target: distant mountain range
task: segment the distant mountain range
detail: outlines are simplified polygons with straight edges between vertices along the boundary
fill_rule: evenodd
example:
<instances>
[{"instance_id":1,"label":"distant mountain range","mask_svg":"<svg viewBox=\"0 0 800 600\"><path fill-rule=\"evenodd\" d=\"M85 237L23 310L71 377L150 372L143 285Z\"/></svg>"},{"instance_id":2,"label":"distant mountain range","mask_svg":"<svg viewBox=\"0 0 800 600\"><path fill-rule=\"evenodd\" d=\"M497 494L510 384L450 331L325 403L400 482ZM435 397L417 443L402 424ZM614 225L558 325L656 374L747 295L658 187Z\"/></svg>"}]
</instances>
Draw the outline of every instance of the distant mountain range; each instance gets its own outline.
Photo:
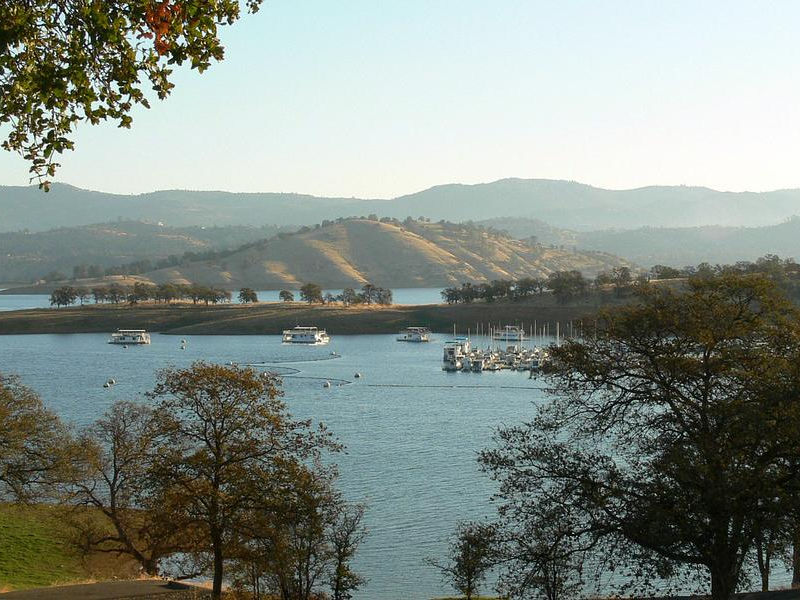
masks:
<instances>
[{"instance_id":1,"label":"distant mountain range","mask_svg":"<svg viewBox=\"0 0 800 600\"><path fill-rule=\"evenodd\" d=\"M119 195L84 190L63 184L54 184L47 194L34 187L0 187L0 231L32 230L41 231L56 227L75 226L118 219L160 222L173 227L205 225L304 225L339 217L377 215L399 218L423 216L436 220L461 221L509 217L538 219L559 227L583 231L612 228L627 229L639 227L740 226L772 225L800 211L800 190L782 190L760 193L744 192L740 193L722 192L700 187L667 186L622 190L606 190L574 182L536 179L505 179L491 183L471 185L449 184L388 200L318 197L288 193L235 193L208 191L161 191L137 195Z\"/></svg>"},{"instance_id":2,"label":"distant mountain range","mask_svg":"<svg viewBox=\"0 0 800 600\"><path fill-rule=\"evenodd\" d=\"M492 219L480 223L506 232L519 239L533 238L540 243L582 250L598 250L618 255L644 267L660 264L678 267L706 262L713 264L730 264L740 261L752 261L767 254L800 260L800 217L792 217L779 224L757 227L731 227L713 226L678 228L658 227L645 227L627 230L604 230L584 232L554 227L541 221L533 219Z\"/></svg>"},{"instance_id":3,"label":"distant mountain range","mask_svg":"<svg viewBox=\"0 0 800 600\"><path fill-rule=\"evenodd\" d=\"M426 287L525 277L542 277L553 271L577 269L589 276L630 263L603 252L563 250L528 244L469 225L418 221L392 222L363 219L347 219L288 235L280 235L207 260L200 260L142 274L136 279L151 283L195 283L233 289L244 286L262 289L296 288L307 282L314 282L328 288L357 287L367 282L384 287ZM80 285L93 285L98 281L84 281Z\"/></svg>"}]
</instances>

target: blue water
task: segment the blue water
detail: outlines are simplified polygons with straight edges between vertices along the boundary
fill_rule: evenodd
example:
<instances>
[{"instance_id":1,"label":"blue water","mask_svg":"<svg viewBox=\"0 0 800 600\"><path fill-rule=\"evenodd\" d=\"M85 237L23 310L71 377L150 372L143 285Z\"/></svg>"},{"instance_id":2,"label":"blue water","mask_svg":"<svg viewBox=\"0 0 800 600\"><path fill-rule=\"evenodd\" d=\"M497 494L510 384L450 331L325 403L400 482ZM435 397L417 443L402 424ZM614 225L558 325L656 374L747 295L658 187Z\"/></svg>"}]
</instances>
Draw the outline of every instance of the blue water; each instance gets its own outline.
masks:
<instances>
[{"instance_id":1,"label":"blue water","mask_svg":"<svg viewBox=\"0 0 800 600\"><path fill-rule=\"evenodd\" d=\"M393 300L395 304L403 305L422 304L432 304L441 302L441 288L401 288L393 290ZM36 308L50 308L49 295L40 294L34 295L0 295L0 311L16 310ZM279 290L263 290L256 292L260 302L279 302ZM326 290L323 292L335 295L341 294L342 289ZM296 300L300 301L299 290L292 290ZM234 292L234 302L237 296Z\"/></svg>"},{"instance_id":2,"label":"blue water","mask_svg":"<svg viewBox=\"0 0 800 600\"><path fill-rule=\"evenodd\" d=\"M370 583L355 597L361 600L423 599L452 593L432 568L424 564L424 557L444 557L447 547L447 538L459 520L492 517L494 510L489 500L495 485L477 469L476 452L490 444L493 428L531 418L534 406L544 395L525 373L446 373L441 370L442 334L429 344L397 343L394 335L334 336L329 346L307 347L281 345L278 336L191 336L186 351L181 351L179 337L153 334L151 346L123 348L106 344L107 336L97 334L0 336L0 370L19 374L25 383L40 393L47 405L78 426L95 420L116 399L143 399L142 393L152 388L155 370L170 365L181 367L199 359L218 362L255 363L280 367L282 372L300 371L282 378L286 402L294 417L323 421L347 447L347 452L336 457L341 471L340 485L349 499L366 501L369 535L358 554L355 566ZM101 385L112 376L119 383L108 390ZM333 388L322 388L325 379L334 382ZM360 380L353 377L355 371L364 374ZM342 357L331 359L332 350Z\"/></svg>"}]
</instances>

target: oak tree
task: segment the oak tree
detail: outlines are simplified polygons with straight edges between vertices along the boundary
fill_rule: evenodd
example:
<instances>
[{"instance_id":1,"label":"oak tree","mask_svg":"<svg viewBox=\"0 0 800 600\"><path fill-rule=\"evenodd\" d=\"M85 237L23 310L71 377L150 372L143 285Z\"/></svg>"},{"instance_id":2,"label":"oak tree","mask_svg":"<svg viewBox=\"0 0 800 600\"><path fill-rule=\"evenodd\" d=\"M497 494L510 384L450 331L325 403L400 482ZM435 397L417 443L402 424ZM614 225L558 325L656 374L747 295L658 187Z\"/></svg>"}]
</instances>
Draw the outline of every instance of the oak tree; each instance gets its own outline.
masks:
<instances>
[{"instance_id":1,"label":"oak tree","mask_svg":"<svg viewBox=\"0 0 800 600\"><path fill-rule=\"evenodd\" d=\"M555 498L570 511L572 544L596 551L592 556L610 567L628 564L633 583L649 576L672 580L705 572L714 600L728 600L741 580L745 560L750 556L757 538L796 509L800 472L800 317L773 282L762 275L707 274L691 278L682 291L659 286L640 287L632 304L600 312L595 330L551 349L552 361L547 375L552 397L528 423L499 430L496 447L482 453L482 464L501 483L501 509L519 514L519 527L526 527L526 514L540 514L542 505Z\"/></svg>"},{"instance_id":2,"label":"oak tree","mask_svg":"<svg viewBox=\"0 0 800 600\"><path fill-rule=\"evenodd\" d=\"M30 174L44 186L57 169L56 155L74 148L74 129L79 122L98 123L109 119L126 128L132 123L131 113L136 105L150 107L147 84L159 99L167 98L173 86L171 79L175 66L186 64L202 73L215 60L223 60L224 50L219 38L219 29L238 20L243 8L256 12L263 0L98 0L90 2L75 0L16 0L0 3L0 125L9 131L2 145L3 149L21 154L30 164Z\"/></svg>"}]
</instances>

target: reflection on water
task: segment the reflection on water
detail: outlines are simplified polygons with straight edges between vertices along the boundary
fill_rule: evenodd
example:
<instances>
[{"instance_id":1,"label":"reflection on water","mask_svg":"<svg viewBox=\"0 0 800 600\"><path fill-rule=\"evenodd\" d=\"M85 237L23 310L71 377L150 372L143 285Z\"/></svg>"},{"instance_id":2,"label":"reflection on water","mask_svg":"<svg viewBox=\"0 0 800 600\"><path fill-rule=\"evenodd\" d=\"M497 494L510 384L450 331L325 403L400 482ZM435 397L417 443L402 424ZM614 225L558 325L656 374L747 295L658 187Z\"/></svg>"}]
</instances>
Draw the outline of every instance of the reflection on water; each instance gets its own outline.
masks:
<instances>
[{"instance_id":1,"label":"reflection on water","mask_svg":"<svg viewBox=\"0 0 800 600\"><path fill-rule=\"evenodd\" d=\"M106 334L0 336L0 364L3 372L14 372L41 394L48 406L78 425L92 422L116 399L145 399L140 395L152 387L156 370L169 365L180 367L199 359L223 363L272 365L282 374L285 399L293 416L324 421L347 447L347 452L337 457L341 472L341 486L349 498L368 502L366 522L370 532L358 556L356 566L370 580L358 599L428 598L452 592L441 583L439 574L422 561L427 556L444 556L447 537L459 520L492 516L494 510L489 500L495 486L477 469L476 452L489 444L493 426L518 422L532 416L533 406L544 394L525 373L446 373L441 370L442 334L429 344L396 343L394 335L340 336L333 335L330 345L316 347L281 345L279 336L191 336L184 351L177 336L153 335L151 346L125 348L106 344ZM323 387L324 380L349 382L342 386ZM101 385L111 377L118 383L109 389ZM333 360L318 360L330 358L333 351L342 356Z\"/></svg>"}]
</instances>

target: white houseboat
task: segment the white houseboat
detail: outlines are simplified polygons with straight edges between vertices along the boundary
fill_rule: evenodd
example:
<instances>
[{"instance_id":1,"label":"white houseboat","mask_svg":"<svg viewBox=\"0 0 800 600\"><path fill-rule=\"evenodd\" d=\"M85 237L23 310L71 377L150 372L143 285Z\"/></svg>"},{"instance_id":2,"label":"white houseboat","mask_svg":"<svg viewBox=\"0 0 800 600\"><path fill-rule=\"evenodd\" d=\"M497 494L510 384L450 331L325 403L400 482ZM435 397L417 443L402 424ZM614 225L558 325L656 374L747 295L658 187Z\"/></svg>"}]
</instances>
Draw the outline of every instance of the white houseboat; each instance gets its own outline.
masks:
<instances>
[{"instance_id":1,"label":"white houseboat","mask_svg":"<svg viewBox=\"0 0 800 600\"><path fill-rule=\"evenodd\" d=\"M525 340L525 335L524 331L521 327L510 325L506 325L504 328L493 331L492 338L494 341L513 342L519 342Z\"/></svg>"},{"instance_id":2,"label":"white houseboat","mask_svg":"<svg viewBox=\"0 0 800 600\"><path fill-rule=\"evenodd\" d=\"M457 371L462 369L464 360L467 359L471 351L471 345L469 339L464 337L458 337L453 340L446 342L443 349L443 370L448 371Z\"/></svg>"},{"instance_id":3,"label":"white houseboat","mask_svg":"<svg viewBox=\"0 0 800 600\"><path fill-rule=\"evenodd\" d=\"M282 343L321 345L327 344L331 339L325 330L316 327L298 326L292 329L283 331L282 339Z\"/></svg>"},{"instance_id":4,"label":"white houseboat","mask_svg":"<svg viewBox=\"0 0 800 600\"><path fill-rule=\"evenodd\" d=\"M397 341L412 342L429 342L431 333L429 329L425 327L409 327L402 330L397 338Z\"/></svg>"},{"instance_id":5,"label":"white houseboat","mask_svg":"<svg viewBox=\"0 0 800 600\"><path fill-rule=\"evenodd\" d=\"M145 330L119 329L117 332L113 333L108 341L109 344L128 345L145 345L151 343L150 335Z\"/></svg>"}]
</instances>

